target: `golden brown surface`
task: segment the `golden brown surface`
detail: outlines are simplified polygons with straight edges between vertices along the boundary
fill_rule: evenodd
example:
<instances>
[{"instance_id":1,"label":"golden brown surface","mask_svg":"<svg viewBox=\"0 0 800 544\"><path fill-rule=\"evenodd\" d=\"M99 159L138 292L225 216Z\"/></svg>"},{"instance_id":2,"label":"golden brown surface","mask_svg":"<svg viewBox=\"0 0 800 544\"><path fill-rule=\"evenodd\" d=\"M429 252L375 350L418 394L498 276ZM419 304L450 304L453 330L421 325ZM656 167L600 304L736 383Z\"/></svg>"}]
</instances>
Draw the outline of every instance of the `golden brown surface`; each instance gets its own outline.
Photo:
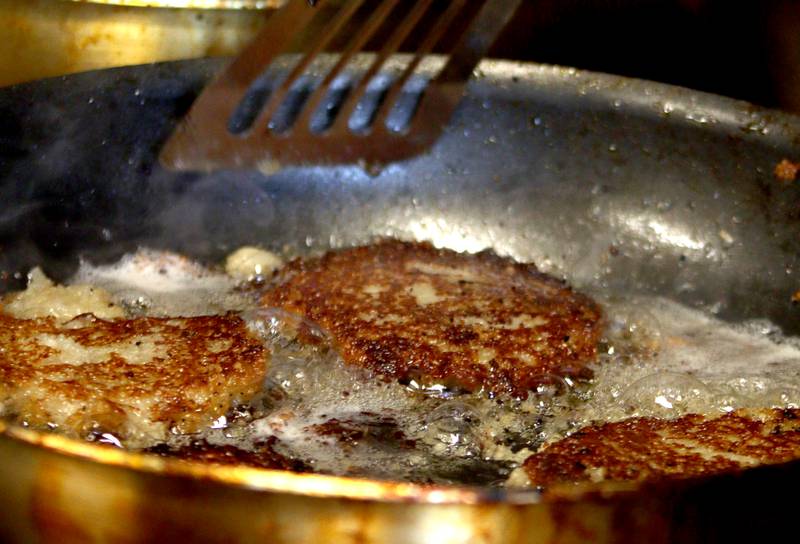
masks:
<instances>
[{"instance_id":1,"label":"golden brown surface","mask_svg":"<svg viewBox=\"0 0 800 544\"><path fill-rule=\"evenodd\" d=\"M523 464L532 485L546 487L569 483L631 480L644 481L688 477L734 471L757 465L784 462L800 457L800 409L763 409L759 410L741 410L714 418L693 414L673 420L650 418L634 418L618 422L587 427L529 457Z\"/></svg>"},{"instance_id":2,"label":"golden brown surface","mask_svg":"<svg viewBox=\"0 0 800 544\"><path fill-rule=\"evenodd\" d=\"M227 412L232 403L248 400L259 388L267 368L267 353L261 342L249 334L243 320L234 315L168 319L150 318L104 321L87 314L60 326L51 318L21 320L0 314L0 404L6 417L37 427L50 427L73 436L83 436L90 432L110 432L131 446L145 446L162 441L173 426L182 433L195 431Z\"/></svg>"},{"instance_id":3,"label":"golden brown surface","mask_svg":"<svg viewBox=\"0 0 800 544\"><path fill-rule=\"evenodd\" d=\"M575 292L553 277L538 272L533 264L520 264L488 252L472 255L437 249L426 243L408 243L389 240L366 246L330 252L321 257L291 262L277 273L274 285L264 294L263 304L302 315L329 331L346 362L367 368L387 378L449 384L465 389L526 396L528 390L548 379L544 374L577 375L586 372L585 366L594 356L599 332L600 309L591 299Z\"/></svg>"}]
</instances>

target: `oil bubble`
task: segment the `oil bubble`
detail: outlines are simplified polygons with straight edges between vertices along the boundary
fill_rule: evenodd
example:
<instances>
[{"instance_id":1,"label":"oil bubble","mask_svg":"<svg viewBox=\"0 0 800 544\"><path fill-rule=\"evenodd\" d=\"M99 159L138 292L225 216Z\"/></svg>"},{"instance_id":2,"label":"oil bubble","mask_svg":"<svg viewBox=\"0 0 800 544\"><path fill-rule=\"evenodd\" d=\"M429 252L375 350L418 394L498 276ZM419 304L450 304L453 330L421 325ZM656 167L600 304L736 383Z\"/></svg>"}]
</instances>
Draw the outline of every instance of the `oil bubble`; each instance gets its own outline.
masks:
<instances>
[{"instance_id":1,"label":"oil bubble","mask_svg":"<svg viewBox=\"0 0 800 544\"><path fill-rule=\"evenodd\" d=\"M701 407L705 405L713 393L703 382L687 374L676 372L656 372L638 380L629 386L620 397L620 401L626 409L636 416L667 417L676 417L694 411L701 411Z\"/></svg>"},{"instance_id":2,"label":"oil bubble","mask_svg":"<svg viewBox=\"0 0 800 544\"><path fill-rule=\"evenodd\" d=\"M426 425L428 433L427 439L437 442L443 446L444 452L462 457L472 457L480 454L480 445L474 434L474 429L480 422L480 418L476 410L468 404L460 401L449 401L442 404L432 411L426 418Z\"/></svg>"},{"instance_id":3,"label":"oil bubble","mask_svg":"<svg viewBox=\"0 0 800 544\"><path fill-rule=\"evenodd\" d=\"M551 406L566 398L566 396L571 390L574 383L571 379L548 373L544 373L539 375L532 379L533 383L538 384L528 393L528 404L532 404L540 409Z\"/></svg>"},{"instance_id":4,"label":"oil bubble","mask_svg":"<svg viewBox=\"0 0 800 544\"><path fill-rule=\"evenodd\" d=\"M772 388L765 391L755 400L764 406L775 408L796 408L800 407L800 388L791 386L785 386Z\"/></svg>"},{"instance_id":5,"label":"oil bubble","mask_svg":"<svg viewBox=\"0 0 800 544\"><path fill-rule=\"evenodd\" d=\"M332 346L332 341L329 334L316 323L290 312L276 308L261 308L245 312L241 314L251 331L257 334L269 344L279 348L287 348L293 345L300 345L315 349L326 349Z\"/></svg>"},{"instance_id":6,"label":"oil bubble","mask_svg":"<svg viewBox=\"0 0 800 544\"><path fill-rule=\"evenodd\" d=\"M457 431L462 431L479 422L479 416L477 412L470 404L459 401L449 401L451 402L442 403L429 414L426 419L427 423L437 425L444 430Z\"/></svg>"},{"instance_id":7,"label":"oil bubble","mask_svg":"<svg viewBox=\"0 0 800 544\"><path fill-rule=\"evenodd\" d=\"M606 318L606 343L612 350L617 342L629 345L635 345L642 349L652 352L659 350L661 342L660 324L653 312L641 306L627 303L614 305Z\"/></svg>"}]
</instances>

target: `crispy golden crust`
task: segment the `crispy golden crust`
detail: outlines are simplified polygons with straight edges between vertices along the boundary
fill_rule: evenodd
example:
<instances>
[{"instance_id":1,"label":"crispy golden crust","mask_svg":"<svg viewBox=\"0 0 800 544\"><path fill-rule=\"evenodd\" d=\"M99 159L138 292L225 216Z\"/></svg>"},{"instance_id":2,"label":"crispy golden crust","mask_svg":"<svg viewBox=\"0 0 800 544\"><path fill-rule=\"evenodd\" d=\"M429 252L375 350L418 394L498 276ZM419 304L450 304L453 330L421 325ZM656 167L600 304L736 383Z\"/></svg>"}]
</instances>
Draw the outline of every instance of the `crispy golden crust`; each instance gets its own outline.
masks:
<instances>
[{"instance_id":1,"label":"crispy golden crust","mask_svg":"<svg viewBox=\"0 0 800 544\"><path fill-rule=\"evenodd\" d=\"M249 334L243 320L235 315L167 319L151 318L105 321L86 314L60 326L51 318L20 320L0 314L0 405L5 415L37 427L53 426L70 435L82 436L91 431L109 432L132 445L145 445L163 440L171 427L191 433L227 412L231 404L249 399L259 388L266 371L267 353L261 342Z\"/></svg>"},{"instance_id":2,"label":"crispy golden crust","mask_svg":"<svg viewBox=\"0 0 800 544\"><path fill-rule=\"evenodd\" d=\"M586 372L585 366L594 356L599 332L600 311L596 303L528 264L520 264L488 252L472 255L436 249L429 244L388 240L376 244L328 253L319 258L292 261L277 273L274 286L265 293L262 303L305 316L330 332L346 362L368 368L387 378L454 384L465 389L525 396L529 390L542 382L544 374L577 375Z\"/></svg>"},{"instance_id":3,"label":"crispy golden crust","mask_svg":"<svg viewBox=\"0 0 800 544\"><path fill-rule=\"evenodd\" d=\"M608 481L645 481L680 478L734 471L751 466L784 462L800 457L800 409L764 409L760 410L742 410L714 418L693 414L673 420L650 418L634 418L618 422L587 427L529 457L523 465L532 485L548 488L561 484Z\"/></svg>"}]
</instances>

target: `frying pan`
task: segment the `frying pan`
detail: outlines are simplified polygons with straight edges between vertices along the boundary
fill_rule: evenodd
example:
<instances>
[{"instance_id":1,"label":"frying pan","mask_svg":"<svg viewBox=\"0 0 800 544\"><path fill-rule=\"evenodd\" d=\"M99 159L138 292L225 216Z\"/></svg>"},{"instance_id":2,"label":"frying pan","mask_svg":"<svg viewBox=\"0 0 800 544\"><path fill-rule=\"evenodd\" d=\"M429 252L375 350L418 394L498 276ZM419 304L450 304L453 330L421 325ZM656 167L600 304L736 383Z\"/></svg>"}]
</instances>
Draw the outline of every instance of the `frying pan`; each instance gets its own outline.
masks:
<instances>
[{"instance_id":1,"label":"frying pan","mask_svg":"<svg viewBox=\"0 0 800 544\"><path fill-rule=\"evenodd\" d=\"M556 67L491 60L482 63L446 133L429 154L371 175L355 167L288 169L269 176L255 171L176 173L163 170L155 160L159 147L206 81L220 68L219 61L192 61L109 70L52 79L0 90L0 276L3 290L22 287L27 269L38 264L58 280L70 276L81 258L107 263L140 246L173 250L213 263L243 243L294 254L364 242L378 235L427 240L453 249L474 251L489 247L565 278L577 286L615 292L661 294L731 321L767 317L789 334L800 334L800 319L789 299L800 286L800 212L798 188L775 181L772 168L782 159L800 156L800 119L735 101L658 84ZM576 489L574 495L546 501L531 491L413 485L231 467L210 467L133 454L2 424L0 430L0 534L2 541L164 541L186 538L216 542L452 542L711 541L768 537L794 528L792 503L783 497L800 483L800 465L794 463L681 482Z\"/></svg>"}]
</instances>

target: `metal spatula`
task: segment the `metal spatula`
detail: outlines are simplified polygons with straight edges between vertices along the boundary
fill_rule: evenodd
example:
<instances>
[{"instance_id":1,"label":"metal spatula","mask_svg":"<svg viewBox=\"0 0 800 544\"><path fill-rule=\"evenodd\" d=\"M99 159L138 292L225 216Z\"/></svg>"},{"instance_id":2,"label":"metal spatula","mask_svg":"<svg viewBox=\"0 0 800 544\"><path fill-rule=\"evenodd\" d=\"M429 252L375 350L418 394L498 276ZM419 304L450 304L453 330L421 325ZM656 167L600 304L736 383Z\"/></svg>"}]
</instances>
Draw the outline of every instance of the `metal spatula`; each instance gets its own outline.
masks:
<instances>
[{"instance_id":1,"label":"metal spatula","mask_svg":"<svg viewBox=\"0 0 800 544\"><path fill-rule=\"evenodd\" d=\"M270 18L256 39L204 90L161 151L161 162L168 168L183 170L267 167L293 165L358 163L380 165L421 154L434 143L460 100L470 75L522 0L449 0L381 1L348 0L340 3L319 1L314 6L306 0L291 0ZM415 87L411 84L422 60L435 49L449 53L439 73ZM306 51L280 76L269 77L269 69L292 42L301 38ZM417 33L416 49L396 75L385 75L384 67L413 32ZM330 69L315 78L307 75L322 55L344 33L345 43ZM353 74L347 67L368 43L382 40L363 71ZM310 38L303 38L302 30L314 27L315 18L324 17L324 27Z\"/></svg>"}]
</instances>

